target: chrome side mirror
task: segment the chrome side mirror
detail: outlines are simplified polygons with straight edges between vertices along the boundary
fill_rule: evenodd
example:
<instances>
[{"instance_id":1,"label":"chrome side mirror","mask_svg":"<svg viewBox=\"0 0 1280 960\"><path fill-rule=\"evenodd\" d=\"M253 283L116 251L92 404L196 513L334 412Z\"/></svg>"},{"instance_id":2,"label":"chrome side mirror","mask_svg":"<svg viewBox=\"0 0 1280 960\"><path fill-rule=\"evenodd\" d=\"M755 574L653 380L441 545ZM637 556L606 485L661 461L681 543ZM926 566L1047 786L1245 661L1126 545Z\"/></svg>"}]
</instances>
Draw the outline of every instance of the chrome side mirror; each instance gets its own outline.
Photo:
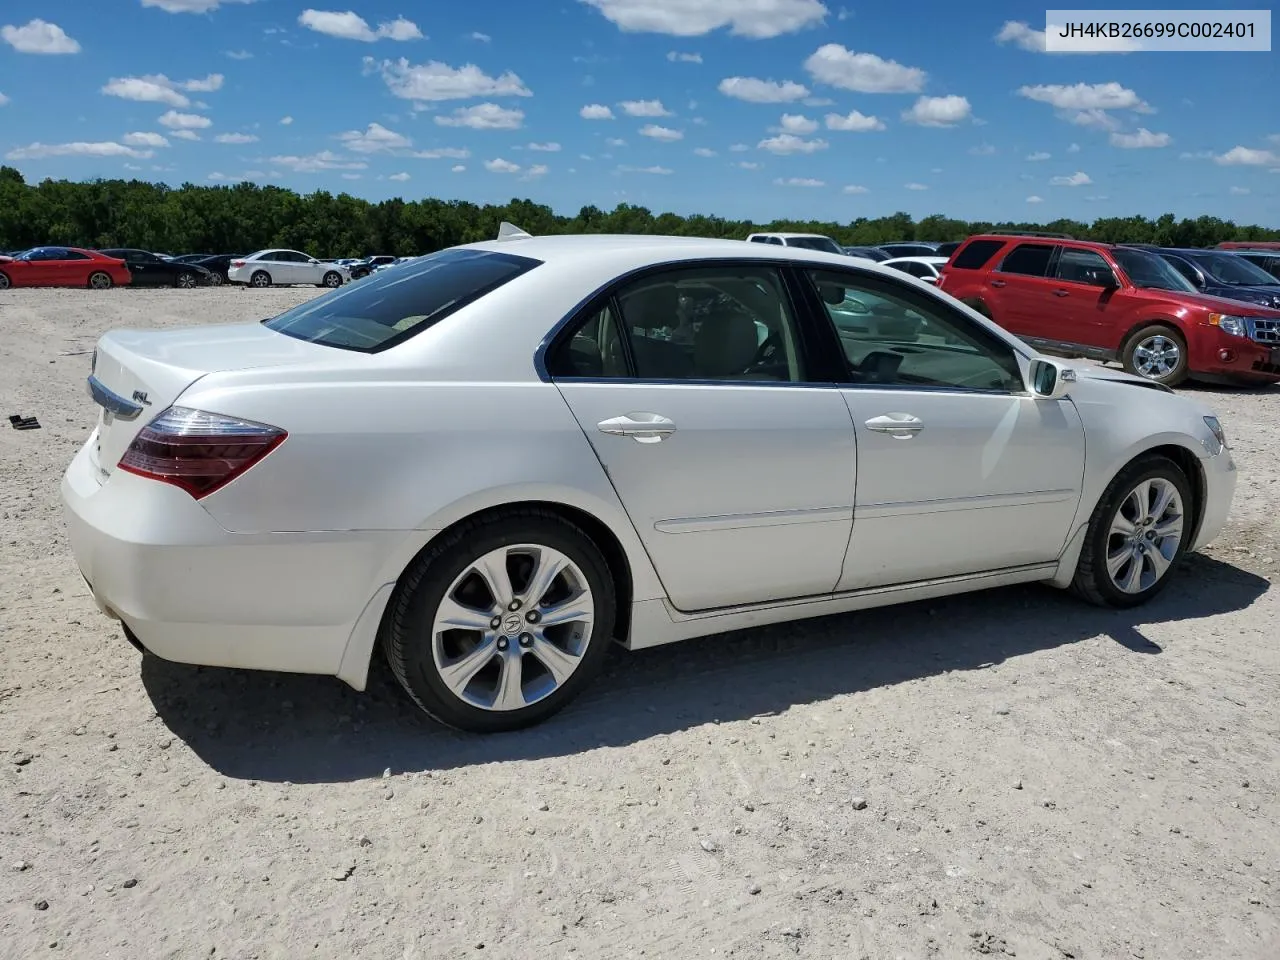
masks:
<instances>
[{"instance_id":1,"label":"chrome side mirror","mask_svg":"<svg viewBox=\"0 0 1280 960\"><path fill-rule=\"evenodd\" d=\"M1036 358L1031 361L1029 369L1029 385L1031 394L1039 399L1056 400L1063 398L1068 394L1070 387L1077 379L1077 374L1075 369L1055 360L1044 358Z\"/></svg>"}]
</instances>

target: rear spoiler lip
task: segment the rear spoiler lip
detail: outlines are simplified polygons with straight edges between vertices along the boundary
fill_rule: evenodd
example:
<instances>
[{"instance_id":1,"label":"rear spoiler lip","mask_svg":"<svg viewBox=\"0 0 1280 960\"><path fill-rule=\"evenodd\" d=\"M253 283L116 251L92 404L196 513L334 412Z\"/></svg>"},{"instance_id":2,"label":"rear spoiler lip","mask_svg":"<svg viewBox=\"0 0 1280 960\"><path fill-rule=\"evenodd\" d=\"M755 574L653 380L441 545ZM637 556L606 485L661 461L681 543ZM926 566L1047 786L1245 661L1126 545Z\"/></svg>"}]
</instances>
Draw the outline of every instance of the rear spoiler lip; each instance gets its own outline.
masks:
<instances>
[{"instance_id":1,"label":"rear spoiler lip","mask_svg":"<svg viewBox=\"0 0 1280 960\"><path fill-rule=\"evenodd\" d=\"M87 378L88 391L93 401L121 419L131 420L137 417L144 409L142 405L123 397L106 387L94 374Z\"/></svg>"}]
</instances>

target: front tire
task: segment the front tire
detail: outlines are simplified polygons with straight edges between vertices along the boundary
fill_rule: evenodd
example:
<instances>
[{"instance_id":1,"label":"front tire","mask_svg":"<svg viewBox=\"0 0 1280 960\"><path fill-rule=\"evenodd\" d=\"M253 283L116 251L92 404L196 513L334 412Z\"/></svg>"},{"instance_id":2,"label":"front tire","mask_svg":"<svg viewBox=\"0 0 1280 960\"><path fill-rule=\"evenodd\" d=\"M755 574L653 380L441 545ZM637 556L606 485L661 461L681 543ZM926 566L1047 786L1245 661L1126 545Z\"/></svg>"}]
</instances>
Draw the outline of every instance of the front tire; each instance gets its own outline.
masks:
<instances>
[{"instance_id":1,"label":"front tire","mask_svg":"<svg viewBox=\"0 0 1280 960\"><path fill-rule=\"evenodd\" d=\"M197 279L195 274L188 272L182 272L176 277L175 286L181 289L192 289L196 287L197 283Z\"/></svg>"},{"instance_id":2,"label":"front tire","mask_svg":"<svg viewBox=\"0 0 1280 960\"><path fill-rule=\"evenodd\" d=\"M221 274L213 271L210 276L210 284L213 286L221 286L226 282Z\"/></svg>"},{"instance_id":3,"label":"front tire","mask_svg":"<svg viewBox=\"0 0 1280 960\"><path fill-rule=\"evenodd\" d=\"M543 721L567 705L597 674L609 652L617 612L613 578L603 555L582 528L548 511L506 510L466 523L424 553L407 572L392 599L382 646L396 679L423 710L442 723L471 732L495 732L519 729Z\"/></svg>"},{"instance_id":4,"label":"front tire","mask_svg":"<svg viewBox=\"0 0 1280 960\"><path fill-rule=\"evenodd\" d=\"M324 276L322 282L322 286L332 289L341 286L342 282L342 277L337 271L329 271Z\"/></svg>"},{"instance_id":5,"label":"front tire","mask_svg":"<svg viewBox=\"0 0 1280 960\"><path fill-rule=\"evenodd\" d=\"M250 279L250 286L261 289L272 286L272 277L265 271L260 270L253 273Z\"/></svg>"},{"instance_id":6,"label":"front tire","mask_svg":"<svg viewBox=\"0 0 1280 960\"><path fill-rule=\"evenodd\" d=\"M1189 372L1188 367L1187 345L1184 337L1176 330L1164 324L1152 324L1134 333L1127 342L1122 353L1122 364L1126 372L1172 387L1186 380Z\"/></svg>"},{"instance_id":7,"label":"front tire","mask_svg":"<svg viewBox=\"0 0 1280 960\"><path fill-rule=\"evenodd\" d=\"M1072 587L1076 593L1094 605L1124 609L1144 604L1165 588L1181 562L1191 538L1194 514L1192 486L1182 469L1169 458L1156 454L1139 457L1116 476L1103 494L1089 522Z\"/></svg>"}]
</instances>

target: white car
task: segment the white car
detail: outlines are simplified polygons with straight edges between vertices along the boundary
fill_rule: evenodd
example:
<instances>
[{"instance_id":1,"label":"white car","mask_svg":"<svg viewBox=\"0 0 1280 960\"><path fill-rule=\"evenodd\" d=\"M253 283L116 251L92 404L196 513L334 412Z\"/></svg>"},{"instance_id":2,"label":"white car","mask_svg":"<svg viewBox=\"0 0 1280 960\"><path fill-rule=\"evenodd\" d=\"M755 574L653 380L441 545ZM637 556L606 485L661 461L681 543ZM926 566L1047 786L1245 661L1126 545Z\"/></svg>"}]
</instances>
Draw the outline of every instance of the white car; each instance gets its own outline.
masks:
<instances>
[{"instance_id":1,"label":"white car","mask_svg":"<svg viewBox=\"0 0 1280 960\"><path fill-rule=\"evenodd\" d=\"M258 288L293 285L310 285L335 288L351 280L349 268L338 263L321 261L299 251L275 248L259 251L230 262L227 273L228 281Z\"/></svg>"},{"instance_id":2,"label":"white car","mask_svg":"<svg viewBox=\"0 0 1280 960\"><path fill-rule=\"evenodd\" d=\"M746 238L748 242L785 246L831 253L841 255L846 255L843 248L830 237L820 234L776 232L752 233Z\"/></svg>"},{"instance_id":3,"label":"white car","mask_svg":"<svg viewBox=\"0 0 1280 960\"><path fill-rule=\"evenodd\" d=\"M331 675L364 690L374 645L381 645L397 679L420 706L445 723L480 732L518 727L546 718L584 688L615 640L631 650L746 627L1034 581L1074 590L1093 603L1130 608L1167 587L1183 555L1210 542L1225 524L1237 477L1220 423L1200 401L1117 371L1045 358L957 300L891 268L809 250L720 240L637 236L529 236L505 224L499 239L443 250L304 303L266 321L186 329L109 331L96 346L88 385L100 419L61 483L74 556L99 606L145 651L186 663Z\"/></svg>"},{"instance_id":4,"label":"white car","mask_svg":"<svg viewBox=\"0 0 1280 960\"><path fill-rule=\"evenodd\" d=\"M949 258L944 256L908 256L892 258L881 262L882 266L896 269L922 280L927 283L936 284L943 268L949 262Z\"/></svg>"}]
</instances>

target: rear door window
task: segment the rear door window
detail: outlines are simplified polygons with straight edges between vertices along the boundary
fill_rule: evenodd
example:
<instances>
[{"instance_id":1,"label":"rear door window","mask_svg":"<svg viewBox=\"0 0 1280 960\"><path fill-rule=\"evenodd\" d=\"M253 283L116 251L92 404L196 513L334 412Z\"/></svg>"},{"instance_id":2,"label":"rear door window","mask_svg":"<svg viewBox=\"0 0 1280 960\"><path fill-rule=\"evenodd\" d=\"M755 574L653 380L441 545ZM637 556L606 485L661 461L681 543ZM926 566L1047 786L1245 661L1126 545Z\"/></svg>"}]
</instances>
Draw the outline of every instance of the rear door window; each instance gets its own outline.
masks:
<instances>
[{"instance_id":1,"label":"rear door window","mask_svg":"<svg viewBox=\"0 0 1280 960\"><path fill-rule=\"evenodd\" d=\"M1042 278L1048 275L1050 262L1054 249L1054 245L1046 244L1024 243L1016 246L1004 259L998 268L999 272Z\"/></svg>"},{"instance_id":2,"label":"rear door window","mask_svg":"<svg viewBox=\"0 0 1280 960\"><path fill-rule=\"evenodd\" d=\"M341 288L263 322L265 326L292 337L334 347L363 352L375 352L394 346L541 264L537 259L481 250L452 248L419 258L400 269L373 274L365 281Z\"/></svg>"}]
</instances>

